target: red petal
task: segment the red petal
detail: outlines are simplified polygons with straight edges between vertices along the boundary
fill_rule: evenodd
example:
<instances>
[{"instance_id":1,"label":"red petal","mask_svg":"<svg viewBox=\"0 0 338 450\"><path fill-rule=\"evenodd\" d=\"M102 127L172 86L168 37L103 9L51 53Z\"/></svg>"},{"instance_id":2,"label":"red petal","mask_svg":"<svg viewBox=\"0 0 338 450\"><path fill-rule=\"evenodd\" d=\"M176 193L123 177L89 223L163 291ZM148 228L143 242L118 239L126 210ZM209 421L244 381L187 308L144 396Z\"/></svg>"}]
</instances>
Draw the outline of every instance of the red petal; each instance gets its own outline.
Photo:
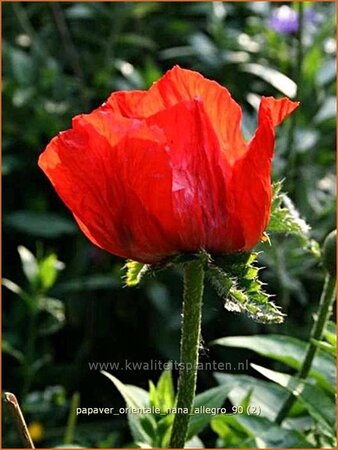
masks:
<instances>
[{"instance_id":1,"label":"red petal","mask_svg":"<svg viewBox=\"0 0 338 450\"><path fill-rule=\"evenodd\" d=\"M272 97L262 97L260 107L261 112L269 111L272 120L273 126L277 126L290 114L299 106L299 102L295 102L291 101L287 98L278 99L278 100Z\"/></svg>"},{"instance_id":2,"label":"red petal","mask_svg":"<svg viewBox=\"0 0 338 450\"><path fill-rule=\"evenodd\" d=\"M228 202L226 188L227 180L230 176L230 167L220 148L220 144L204 109L203 100L196 100L182 102L149 118L147 124L160 127L165 132L167 143L167 149L173 173L173 184L172 191L174 218L173 228L179 233L181 251L192 251L202 248L215 252L226 251L244 240L239 229L231 234L228 225Z\"/></svg>"},{"instance_id":3,"label":"red petal","mask_svg":"<svg viewBox=\"0 0 338 450\"><path fill-rule=\"evenodd\" d=\"M126 91L114 93L108 98L108 103L114 111L126 117L141 118L146 118L183 101L188 101L199 97L202 99L204 108L210 120L228 160L231 164L245 152L246 146L240 131L241 119L241 108L232 98L228 90L217 83L207 79L197 72L176 67L169 71L147 91Z\"/></svg>"},{"instance_id":4,"label":"red petal","mask_svg":"<svg viewBox=\"0 0 338 450\"><path fill-rule=\"evenodd\" d=\"M160 141L158 130L150 130L138 121L130 121L126 127L126 119L119 119L112 112L102 108L89 115L76 117L73 122L73 129L64 132L52 140L40 157L39 164L51 181L60 196L73 213L83 231L92 242L110 252L125 258L132 258L147 262L155 262L157 254L163 252L167 255L169 244L159 223L164 210L170 215L171 173L167 156ZM116 135L111 135L114 128L118 131ZM117 145L112 146L110 141Z\"/></svg>"},{"instance_id":5,"label":"red petal","mask_svg":"<svg viewBox=\"0 0 338 450\"><path fill-rule=\"evenodd\" d=\"M286 98L280 100L276 100L271 97L267 98L263 97L260 106L258 117L258 127L254 136L248 144L247 151L244 157L236 163L233 169L233 179L232 184L233 200L236 210L232 218L234 225L240 226L245 237L245 245L243 250L249 250L258 243L269 221L271 204L271 164L273 155L275 138L274 133L274 127L277 125L298 106L299 102L292 102Z\"/></svg>"}]
</instances>

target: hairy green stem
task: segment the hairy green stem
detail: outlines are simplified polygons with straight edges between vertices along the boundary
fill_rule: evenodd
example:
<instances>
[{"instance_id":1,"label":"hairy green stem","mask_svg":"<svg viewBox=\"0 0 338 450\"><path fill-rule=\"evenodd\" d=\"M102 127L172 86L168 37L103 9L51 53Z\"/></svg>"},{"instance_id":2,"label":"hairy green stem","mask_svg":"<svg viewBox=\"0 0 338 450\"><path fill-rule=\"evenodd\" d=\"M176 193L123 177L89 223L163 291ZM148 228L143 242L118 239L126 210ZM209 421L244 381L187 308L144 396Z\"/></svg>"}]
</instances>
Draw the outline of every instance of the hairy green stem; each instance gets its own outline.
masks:
<instances>
[{"instance_id":1,"label":"hairy green stem","mask_svg":"<svg viewBox=\"0 0 338 450\"><path fill-rule=\"evenodd\" d=\"M170 441L169 448L184 448L187 435L190 417L192 410L196 386L197 370L201 328L201 317L204 274L203 263L197 259L185 265L184 282L183 306L181 339L180 370L176 407L178 412L175 416Z\"/></svg>"},{"instance_id":2,"label":"hairy green stem","mask_svg":"<svg viewBox=\"0 0 338 450\"><path fill-rule=\"evenodd\" d=\"M326 324L332 312L332 306L335 300L336 280L334 276L328 274L326 277L322 293L318 310L318 315L313 325L311 332L310 340L303 363L297 376L301 379L306 379L310 371L317 349L315 342L322 339ZM290 393L281 408L276 418L276 423L281 424L288 414L293 405L296 400L296 397Z\"/></svg>"}]
</instances>

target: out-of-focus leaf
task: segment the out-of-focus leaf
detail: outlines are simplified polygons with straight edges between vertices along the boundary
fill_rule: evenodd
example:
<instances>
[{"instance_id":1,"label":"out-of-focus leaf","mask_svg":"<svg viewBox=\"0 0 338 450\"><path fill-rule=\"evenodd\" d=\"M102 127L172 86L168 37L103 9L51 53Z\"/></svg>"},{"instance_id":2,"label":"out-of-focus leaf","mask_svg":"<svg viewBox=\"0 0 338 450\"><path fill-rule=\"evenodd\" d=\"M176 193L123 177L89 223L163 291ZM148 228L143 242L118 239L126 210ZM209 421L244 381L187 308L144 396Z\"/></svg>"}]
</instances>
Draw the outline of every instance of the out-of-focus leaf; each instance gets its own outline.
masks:
<instances>
[{"instance_id":1,"label":"out-of-focus leaf","mask_svg":"<svg viewBox=\"0 0 338 450\"><path fill-rule=\"evenodd\" d=\"M332 58L332 59L327 60L319 69L317 73L317 82L319 86L322 86L335 80L336 76L336 59Z\"/></svg>"},{"instance_id":2,"label":"out-of-focus leaf","mask_svg":"<svg viewBox=\"0 0 338 450\"><path fill-rule=\"evenodd\" d=\"M70 448L70 449L73 448L85 448L87 447L83 447L75 445L70 445L66 444L68 445L55 446L55 448L65 449Z\"/></svg>"},{"instance_id":3,"label":"out-of-focus leaf","mask_svg":"<svg viewBox=\"0 0 338 450\"><path fill-rule=\"evenodd\" d=\"M313 46L312 48L308 50L304 56L303 63L303 69L304 79L308 82L309 82L313 83L318 74L318 70L320 67L321 62L322 58L322 53L321 49L317 46Z\"/></svg>"},{"instance_id":4,"label":"out-of-focus leaf","mask_svg":"<svg viewBox=\"0 0 338 450\"><path fill-rule=\"evenodd\" d=\"M117 280L113 276L113 274L95 274L84 277L79 278L75 278L69 281L58 283L53 290L58 295L69 293L85 291L91 291L103 289L107 289L116 288L118 284Z\"/></svg>"},{"instance_id":5,"label":"out-of-focus leaf","mask_svg":"<svg viewBox=\"0 0 338 450\"><path fill-rule=\"evenodd\" d=\"M25 411L30 414L38 414L45 413L51 410L55 411L55 407L62 406L66 405L66 396L65 387L58 385L49 386L43 391L33 391L28 394L23 404Z\"/></svg>"},{"instance_id":6,"label":"out-of-focus leaf","mask_svg":"<svg viewBox=\"0 0 338 450\"><path fill-rule=\"evenodd\" d=\"M320 341L313 339L311 339L311 343L312 341L316 347L334 357L335 357L336 353L336 346L324 341Z\"/></svg>"},{"instance_id":7,"label":"out-of-focus leaf","mask_svg":"<svg viewBox=\"0 0 338 450\"><path fill-rule=\"evenodd\" d=\"M23 164L23 162L16 156L15 155L3 154L2 159L2 175L5 176L10 175L15 171L21 168Z\"/></svg>"},{"instance_id":8,"label":"out-of-focus leaf","mask_svg":"<svg viewBox=\"0 0 338 450\"><path fill-rule=\"evenodd\" d=\"M220 338L211 343L214 344L224 346L244 348L252 350L261 355L284 363L289 366L298 370L302 363L307 347L307 343L293 337L281 335L276 335L271 334L267 335L237 336ZM335 375L336 371L335 364L331 357L323 352L319 352L313 362L310 374L320 383L320 385L333 394L335 390Z\"/></svg>"},{"instance_id":9,"label":"out-of-focus leaf","mask_svg":"<svg viewBox=\"0 0 338 450\"><path fill-rule=\"evenodd\" d=\"M39 268L38 263L34 255L27 248L23 246L19 246L18 248L18 252L21 260L22 266L23 271L27 279L31 284L35 284L37 280L39 272Z\"/></svg>"},{"instance_id":10,"label":"out-of-focus leaf","mask_svg":"<svg viewBox=\"0 0 338 450\"><path fill-rule=\"evenodd\" d=\"M193 438L187 440L184 446L184 448L188 448L195 449L204 448L204 445L201 439L196 436L191 437Z\"/></svg>"},{"instance_id":11,"label":"out-of-focus leaf","mask_svg":"<svg viewBox=\"0 0 338 450\"><path fill-rule=\"evenodd\" d=\"M218 387L212 388L196 396L194 401L193 408L194 413L190 420L188 432L188 439L202 432L204 428L208 425L213 416L210 414L204 412L200 413L195 413L195 407L197 412L203 408L201 407L210 408L220 408L224 403L231 388L223 385Z\"/></svg>"},{"instance_id":12,"label":"out-of-focus leaf","mask_svg":"<svg viewBox=\"0 0 338 450\"><path fill-rule=\"evenodd\" d=\"M35 307L35 302L33 298L18 285L10 280L3 278L2 281L2 285L6 287L9 290L20 297L27 305L30 309Z\"/></svg>"},{"instance_id":13,"label":"out-of-focus leaf","mask_svg":"<svg viewBox=\"0 0 338 450\"><path fill-rule=\"evenodd\" d=\"M334 119L335 118L337 113L336 106L336 97L332 96L331 96L327 98L326 98L323 104L318 112L315 116L313 120L315 124L319 124L330 119Z\"/></svg>"},{"instance_id":14,"label":"out-of-focus leaf","mask_svg":"<svg viewBox=\"0 0 338 450\"><path fill-rule=\"evenodd\" d=\"M65 322L65 308L63 302L57 299L45 297L39 299L38 305L42 318L41 323L38 330L40 335L49 335L57 332L64 326Z\"/></svg>"},{"instance_id":15,"label":"out-of-focus leaf","mask_svg":"<svg viewBox=\"0 0 338 450\"><path fill-rule=\"evenodd\" d=\"M79 3L75 3L77 4L73 4L66 10L65 14L67 18L72 19L78 20L85 19L89 19L93 17L95 12L91 4Z\"/></svg>"},{"instance_id":16,"label":"out-of-focus leaf","mask_svg":"<svg viewBox=\"0 0 338 450\"><path fill-rule=\"evenodd\" d=\"M213 418L211 423L214 430L223 438L227 439L228 429L239 429L249 437L251 437L253 442L255 443L254 447L259 448L311 448L313 447L300 432L293 430L286 430L275 424L266 418L239 414L239 415L220 415ZM250 448L254 446L245 446L245 448ZM223 428L221 424L227 425Z\"/></svg>"},{"instance_id":17,"label":"out-of-focus leaf","mask_svg":"<svg viewBox=\"0 0 338 450\"><path fill-rule=\"evenodd\" d=\"M48 313L56 319L56 321L61 323L62 325L65 320L65 312L64 303L58 299L46 297L41 297L38 304L40 310L48 312Z\"/></svg>"},{"instance_id":18,"label":"out-of-focus leaf","mask_svg":"<svg viewBox=\"0 0 338 450\"><path fill-rule=\"evenodd\" d=\"M190 37L190 43L192 47L195 51L197 56L203 61L207 62L209 64L216 64L218 60L217 57L217 50L215 46L211 40L203 33L196 33Z\"/></svg>"},{"instance_id":19,"label":"out-of-focus leaf","mask_svg":"<svg viewBox=\"0 0 338 450\"><path fill-rule=\"evenodd\" d=\"M28 86L28 85L32 84L34 78L35 70L34 66L33 61L29 54L20 49L16 48L5 43L3 49L4 53L8 58L10 65L11 72L14 78L18 83L20 85Z\"/></svg>"},{"instance_id":20,"label":"out-of-focus leaf","mask_svg":"<svg viewBox=\"0 0 338 450\"><path fill-rule=\"evenodd\" d=\"M74 234L77 229L73 222L55 213L41 213L29 211L18 211L8 214L4 218L4 226L8 228L12 228L18 231L39 237L48 238L56 238L66 234Z\"/></svg>"},{"instance_id":21,"label":"out-of-focus leaf","mask_svg":"<svg viewBox=\"0 0 338 450\"><path fill-rule=\"evenodd\" d=\"M20 296L24 293L23 289L18 285L10 280L3 278L2 281L3 286L4 286L9 290L14 293Z\"/></svg>"},{"instance_id":22,"label":"out-of-focus leaf","mask_svg":"<svg viewBox=\"0 0 338 450\"><path fill-rule=\"evenodd\" d=\"M297 84L285 75L278 71L270 67L255 63L248 63L242 65L242 71L253 74L262 79L268 83L283 94L291 98L295 98L297 91Z\"/></svg>"},{"instance_id":23,"label":"out-of-focus leaf","mask_svg":"<svg viewBox=\"0 0 338 450\"><path fill-rule=\"evenodd\" d=\"M14 358L19 362L23 362L24 358L24 354L20 351L14 347L12 345L9 341L4 338L2 340L2 352L5 354L11 355Z\"/></svg>"},{"instance_id":24,"label":"out-of-focus leaf","mask_svg":"<svg viewBox=\"0 0 338 450\"><path fill-rule=\"evenodd\" d=\"M336 328L336 324L334 322L330 321L329 320L326 324L326 326L324 332L324 337L331 345L336 346L337 340Z\"/></svg>"},{"instance_id":25,"label":"out-of-focus leaf","mask_svg":"<svg viewBox=\"0 0 338 450\"><path fill-rule=\"evenodd\" d=\"M133 65L126 61L122 60L116 60L114 64L115 66L128 81L134 89L135 88L140 89L145 87L144 84L143 80L139 72L138 71Z\"/></svg>"},{"instance_id":26,"label":"out-of-focus leaf","mask_svg":"<svg viewBox=\"0 0 338 450\"><path fill-rule=\"evenodd\" d=\"M118 43L122 45L128 46L129 45L137 48L138 47L142 49L142 48L146 50L154 50L156 47L156 43L152 40L144 36L134 33L125 33L118 37ZM158 75L157 79L161 77L159 76Z\"/></svg>"},{"instance_id":27,"label":"out-of-focus leaf","mask_svg":"<svg viewBox=\"0 0 338 450\"><path fill-rule=\"evenodd\" d=\"M335 403L325 392L316 386L311 384L306 381L296 378L284 373L278 372L253 364L252 367L268 379L275 382L285 388L289 392L296 396L304 405L308 410L311 415L329 435L335 435L335 421L336 417L335 412Z\"/></svg>"},{"instance_id":28,"label":"out-of-focus leaf","mask_svg":"<svg viewBox=\"0 0 338 450\"><path fill-rule=\"evenodd\" d=\"M51 254L44 258L39 264L39 274L40 282L43 288L47 290L54 285L58 272L64 268L64 264L57 258L56 254Z\"/></svg>"},{"instance_id":29,"label":"out-of-focus leaf","mask_svg":"<svg viewBox=\"0 0 338 450\"><path fill-rule=\"evenodd\" d=\"M224 385L226 389L230 389L228 396L233 405L237 405L241 404L250 391L251 392L250 401L250 405L260 406L261 416L266 417L272 420L276 417L282 404L287 397L287 393L278 385L254 378L250 376L237 374L236 375L221 373L215 373L214 375L218 383Z\"/></svg>"},{"instance_id":30,"label":"out-of-focus leaf","mask_svg":"<svg viewBox=\"0 0 338 450\"><path fill-rule=\"evenodd\" d=\"M315 147L318 142L320 138L320 134L317 130L311 129L301 129L299 128L296 132L296 143L295 143L297 150L297 152L304 153L308 151L311 151Z\"/></svg>"}]
</instances>

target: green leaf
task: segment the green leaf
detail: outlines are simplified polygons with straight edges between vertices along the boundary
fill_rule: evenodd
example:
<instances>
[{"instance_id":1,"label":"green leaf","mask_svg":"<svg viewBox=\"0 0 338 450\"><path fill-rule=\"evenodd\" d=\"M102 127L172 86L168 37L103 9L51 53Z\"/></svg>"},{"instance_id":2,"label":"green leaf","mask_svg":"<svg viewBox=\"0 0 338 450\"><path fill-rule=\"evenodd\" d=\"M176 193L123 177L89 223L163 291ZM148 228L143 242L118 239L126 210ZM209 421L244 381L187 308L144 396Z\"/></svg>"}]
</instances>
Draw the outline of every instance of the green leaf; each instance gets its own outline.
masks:
<instances>
[{"instance_id":1,"label":"green leaf","mask_svg":"<svg viewBox=\"0 0 338 450\"><path fill-rule=\"evenodd\" d=\"M18 246L18 252L21 260L22 266L23 271L27 279L30 283L34 285L37 281L39 270L38 263L35 257L26 247L22 246Z\"/></svg>"},{"instance_id":2,"label":"green leaf","mask_svg":"<svg viewBox=\"0 0 338 450\"><path fill-rule=\"evenodd\" d=\"M336 78L336 60L335 58L331 58L324 62L317 72L317 82L319 86L322 86L335 80Z\"/></svg>"},{"instance_id":3,"label":"green leaf","mask_svg":"<svg viewBox=\"0 0 338 450\"><path fill-rule=\"evenodd\" d=\"M219 296L225 300L225 307L228 311L244 313L257 322L268 323L282 323L284 319L284 315L280 310L273 302L269 300L270 296L262 290L263 285L258 278L259 269L254 264L258 253L251 254L239 254L232 260L223 258L216 261L218 265L210 264L206 271L207 276Z\"/></svg>"},{"instance_id":4,"label":"green leaf","mask_svg":"<svg viewBox=\"0 0 338 450\"><path fill-rule=\"evenodd\" d=\"M320 388L296 377L293 377L287 374L275 371L253 364L250 365L261 374L270 380L278 384L294 395L306 407L310 415L319 423L323 430L329 435L335 435L335 422L336 418L335 411L336 411L335 402Z\"/></svg>"},{"instance_id":5,"label":"green leaf","mask_svg":"<svg viewBox=\"0 0 338 450\"><path fill-rule=\"evenodd\" d=\"M53 290L55 292L59 295L61 294L77 292L86 291L92 291L102 289L107 289L116 288L118 284L116 280L112 274L95 274L84 277L75 278L69 281L57 284Z\"/></svg>"},{"instance_id":6,"label":"green leaf","mask_svg":"<svg viewBox=\"0 0 338 450\"><path fill-rule=\"evenodd\" d=\"M71 445L67 444L68 445L62 445L54 447L60 449L65 449L80 448L86 448L88 447L83 447L75 445Z\"/></svg>"},{"instance_id":7,"label":"green leaf","mask_svg":"<svg viewBox=\"0 0 338 450\"><path fill-rule=\"evenodd\" d=\"M196 437L198 436L193 436L192 438L187 440L184 446L184 448L188 448L195 449L205 448L203 443L200 438Z\"/></svg>"},{"instance_id":8,"label":"green leaf","mask_svg":"<svg viewBox=\"0 0 338 450\"><path fill-rule=\"evenodd\" d=\"M35 300L26 292L18 285L10 280L3 277L2 281L2 285L6 287L9 290L20 297L26 304L30 309L34 309L35 307Z\"/></svg>"},{"instance_id":9,"label":"green leaf","mask_svg":"<svg viewBox=\"0 0 338 450\"><path fill-rule=\"evenodd\" d=\"M164 370L161 375L158 382L156 390L157 394L157 405L161 410L161 412L166 413L168 409L173 408L175 403L175 395L173 382L172 378L172 374L170 370Z\"/></svg>"},{"instance_id":10,"label":"green leaf","mask_svg":"<svg viewBox=\"0 0 338 450\"><path fill-rule=\"evenodd\" d=\"M300 240L303 246L308 247L311 245L314 246L314 243L309 241L309 233L310 227L300 216L291 199L284 193L282 193L282 182L278 182L273 184L273 196L269 226L267 228L267 232L275 233L290 234L297 236Z\"/></svg>"},{"instance_id":11,"label":"green leaf","mask_svg":"<svg viewBox=\"0 0 338 450\"><path fill-rule=\"evenodd\" d=\"M254 63L248 63L241 66L243 71L254 75L260 78L268 83L283 94L291 98L295 98L297 91L297 86L295 82L282 73L270 67L264 66L260 64Z\"/></svg>"},{"instance_id":12,"label":"green leaf","mask_svg":"<svg viewBox=\"0 0 338 450\"><path fill-rule=\"evenodd\" d=\"M51 238L56 238L66 234L74 234L77 229L73 222L55 213L41 213L29 211L17 211L4 216L4 226L22 232L38 237Z\"/></svg>"},{"instance_id":13,"label":"green leaf","mask_svg":"<svg viewBox=\"0 0 338 450\"><path fill-rule=\"evenodd\" d=\"M215 377L218 383L224 385L226 389L230 389L228 396L233 405L239 405L244 403L251 392L249 405L259 406L260 410L261 416L266 417L272 420L276 417L281 406L287 397L287 393L279 386L250 376L237 374L236 375L221 373L215 373Z\"/></svg>"},{"instance_id":14,"label":"green leaf","mask_svg":"<svg viewBox=\"0 0 338 450\"><path fill-rule=\"evenodd\" d=\"M307 346L307 343L296 338L287 336L270 334L270 335L239 336L219 338L211 343L217 345L241 348L252 350L261 355L284 363L293 368L299 370L303 361ZM335 382L336 366L331 356L319 351L314 359L310 373L318 382L324 388L331 393L335 393Z\"/></svg>"},{"instance_id":15,"label":"green leaf","mask_svg":"<svg viewBox=\"0 0 338 450\"><path fill-rule=\"evenodd\" d=\"M325 341L320 341L313 339L311 339L311 342L318 348L325 352L334 357L336 356L336 346L329 343Z\"/></svg>"},{"instance_id":16,"label":"green leaf","mask_svg":"<svg viewBox=\"0 0 338 450\"><path fill-rule=\"evenodd\" d=\"M160 448L168 448L169 446L170 439L171 435L171 431L174 420L174 414L168 414L160 419L157 424L157 434Z\"/></svg>"},{"instance_id":17,"label":"green leaf","mask_svg":"<svg viewBox=\"0 0 338 450\"><path fill-rule=\"evenodd\" d=\"M156 427L156 423L154 417L150 414L128 414L128 420L132 435L136 443L143 443L147 445L152 446L156 437L155 435ZM105 371L101 371L101 373L111 380L124 399L128 407L140 410L144 410L145 408L149 408L149 395L147 391L132 385L126 385L119 381L117 378Z\"/></svg>"},{"instance_id":18,"label":"green leaf","mask_svg":"<svg viewBox=\"0 0 338 450\"><path fill-rule=\"evenodd\" d=\"M143 276L148 272L149 268L150 267L146 264L129 260L131 261L127 261L126 265L124 267L127 271L125 278L126 285L130 287L131 287L135 286L139 284Z\"/></svg>"},{"instance_id":19,"label":"green leaf","mask_svg":"<svg viewBox=\"0 0 338 450\"><path fill-rule=\"evenodd\" d=\"M27 86L31 85L34 81L34 76L36 69L34 66L33 59L27 53L22 50L10 45L6 44L4 47L4 52L8 58L12 75L19 85Z\"/></svg>"},{"instance_id":20,"label":"green leaf","mask_svg":"<svg viewBox=\"0 0 338 450\"><path fill-rule=\"evenodd\" d=\"M211 423L213 430L217 432L223 438L228 439L229 434L229 430L239 431L246 434L247 437L252 439L253 445L248 447L248 441L246 441L246 445L244 445L243 438L240 447L251 448L249 447L264 448L314 448L299 431L283 429L266 418L262 417L244 415L240 414L241 415L224 415L213 418Z\"/></svg>"},{"instance_id":21,"label":"green leaf","mask_svg":"<svg viewBox=\"0 0 338 450\"><path fill-rule=\"evenodd\" d=\"M149 406L149 397L148 392L142 389L132 385L125 385L114 376L106 371L101 371L101 373L107 377L112 382L123 397L127 405L132 408L141 409L145 408Z\"/></svg>"},{"instance_id":22,"label":"green leaf","mask_svg":"<svg viewBox=\"0 0 338 450\"><path fill-rule=\"evenodd\" d=\"M46 291L53 286L56 280L59 271L64 268L64 264L58 260L56 254L50 254L42 260L39 264L39 276L41 285Z\"/></svg>"},{"instance_id":23,"label":"green leaf","mask_svg":"<svg viewBox=\"0 0 338 450\"><path fill-rule=\"evenodd\" d=\"M156 386L150 381L149 384L149 389L150 405L156 408L159 408L161 412L161 416L156 416L157 422L157 426L155 436L155 442L153 442L155 447L167 448L169 444L172 425L174 418L174 414L169 413L175 405L175 395L171 370L164 370L161 375Z\"/></svg>"},{"instance_id":24,"label":"green leaf","mask_svg":"<svg viewBox=\"0 0 338 450\"><path fill-rule=\"evenodd\" d=\"M155 408L156 408L158 404L156 387L152 381L150 379L149 382L149 401L151 406Z\"/></svg>"},{"instance_id":25,"label":"green leaf","mask_svg":"<svg viewBox=\"0 0 338 450\"><path fill-rule=\"evenodd\" d=\"M91 19L93 16L94 11L91 4L87 5L82 3L78 4L72 4L65 12L66 17L70 19L80 20L83 19Z\"/></svg>"},{"instance_id":26,"label":"green leaf","mask_svg":"<svg viewBox=\"0 0 338 450\"><path fill-rule=\"evenodd\" d=\"M21 297L24 293L23 289L18 285L10 280L6 278L3 278L2 281L2 285L15 294ZM27 296L29 295L27 294L26 294Z\"/></svg>"},{"instance_id":27,"label":"green leaf","mask_svg":"<svg viewBox=\"0 0 338 450\"><path fill-rule=\"evenodd\" d=\"M47 312L49 316L48 319L44 320L42 324L39 329L39 333L44 335L53 333L57 331L64 325L65 321L65 308L63 302L57 299L45 297L39 298L38 306L39 310Z\"/></svg>"},{"instance_id":28,"label":"green leaf","mask_svg":"<svg viewBox=\"0 0 338 450\"><path fill-rule=\"evenodd\" d=\"M315 124L318 124L326 121L335 119L337 114L336 107L336 100L335 96L332 95L325 98L325 100L313 120Z\"/></svg>"},{"instance_id":29,"label":"green leaf","mask_svg":"<svg viewBox=\"0 0 338 450\"><path fill-rule=\"evenodd\" d=\"M324 337L328 343L329 342L332 346L336 346L337 342L336 325L334 322L330 321L329 320L326 324L326 326L324 332Z\"/></svg>"},{"instance_id":30,"label":"green leaf","mask_svg":"<svg viewBox=\"0 0 338 450\"><path fill-rule=\"evenodd\" d=\"M1 343L2 345L2 352L6 354L10 355L14 358L19 362L22 363L24 360L24 354L20 351L13 347L11 343L7 340L3 338Z\"/></svg>"},{"instance_id":31,"label":"green leaf","mask_svg":"<svg viewBox=\"0 0 338 450\"><path fill-rule=\"evenodd\" d=\"M217 447L222 448L239 448L243 447L244 441L246 445L248 444L246 440L248 436L245 430L235 421L231 420L231 416L225 415L218 415L213 417L210 423L211 428L219 437L217 443ZM251 444L249 448L253 446Z\"/></svg>"},{"instance_id":32,"label":"green leaf","mask_svg":"<svg viewBox=\"0 0 338 450\"><path fill-rule=\"evenodd\" d=\"M232 387L223 385L218 387L212 388L196 396L194 401L193 408L194 413L191 417L189 425L188 434L188 439L200 433L209 423L213 416L209 413L205 412L205 408L219 408L223 405L228 394Z\"/></svg>"}]
</instances>

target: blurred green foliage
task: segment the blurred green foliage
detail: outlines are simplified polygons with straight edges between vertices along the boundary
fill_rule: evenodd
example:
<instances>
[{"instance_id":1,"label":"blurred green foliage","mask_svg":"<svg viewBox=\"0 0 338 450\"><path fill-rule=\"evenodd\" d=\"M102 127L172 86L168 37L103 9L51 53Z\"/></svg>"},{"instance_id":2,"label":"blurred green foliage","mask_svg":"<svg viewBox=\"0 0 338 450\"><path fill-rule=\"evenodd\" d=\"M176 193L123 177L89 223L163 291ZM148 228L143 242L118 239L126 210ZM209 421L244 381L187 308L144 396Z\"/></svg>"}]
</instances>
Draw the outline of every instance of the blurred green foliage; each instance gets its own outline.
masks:
<instances>
[{"instance_id":1,"label":"blurred green foliage","mask_svg":"<svg viewBox=\"0 0 338 450\"><path fill-rule=\"evenodd\" d=\"M73 115L89 111L102 103L112 91L122 89L144 89L175 64L198 71L226 86L243 108L243 134L249 139L255 128L258 99L260 95L289 96L301 101L300 109L278 131L274 164L274 180L285 178L284 189L300 214L311 225L310 236L320 242L335 226L335 79L335 4L328 2L308 2L301 6L295 2L292 6L303 14L310 7L317 13L317 22L304 27L297 35L282 35L267 27L268 16L279 4L266 2L179 2L69 3L9 2L2 5L3 21L3 258L5 282L3 314L3 388L17 393L28 422L39 421L44 430L37 445L42 446L61 445L64 439L71 395L79 390L82 405L109 406L123 405L122 400L100 373L88 369L88 361L137 361L178 359L181 295L181 274L175 270L165 272L135 288L123 289L121 261L92 246L77 229L71 216L37 166L38 155L55 134L69 127ZM222 336L259 334L270 332L306 339L324 279L316 258L301 246L296 237L284 237L271 234L272 246L262 244L261 264L267 268L261 272L267 290L289 316L283 325L262 325L226 311L211 289L206 289L203 316L204 344ZM105 448L132 445L125 418L81 418L75 430L75 442L80 445ZM264 425L252 422L243 424L239 415L231 423L220 418L213 419L212 429L203 433L204 445L234 446L253 445L252 430ZM248 351L212 347L202 352L201 361L218 360L235 361L249 357L252 362L260 363L262 358ZM158 379L158 371L117 371L116 376L125 381L147 389L149 379ZM216 386L211 371L200 371L198 392ZM3 447L18 446L17 438L5 418ZM257 376L257 372L251 369L245 376ZM265 442L272 447L273 439L268 436ZM61 273L59 258L66 265ZM269 368L279 370L272 362ZM237 428L238 434L228 433Z\"/></svg>"}]
</instances>

